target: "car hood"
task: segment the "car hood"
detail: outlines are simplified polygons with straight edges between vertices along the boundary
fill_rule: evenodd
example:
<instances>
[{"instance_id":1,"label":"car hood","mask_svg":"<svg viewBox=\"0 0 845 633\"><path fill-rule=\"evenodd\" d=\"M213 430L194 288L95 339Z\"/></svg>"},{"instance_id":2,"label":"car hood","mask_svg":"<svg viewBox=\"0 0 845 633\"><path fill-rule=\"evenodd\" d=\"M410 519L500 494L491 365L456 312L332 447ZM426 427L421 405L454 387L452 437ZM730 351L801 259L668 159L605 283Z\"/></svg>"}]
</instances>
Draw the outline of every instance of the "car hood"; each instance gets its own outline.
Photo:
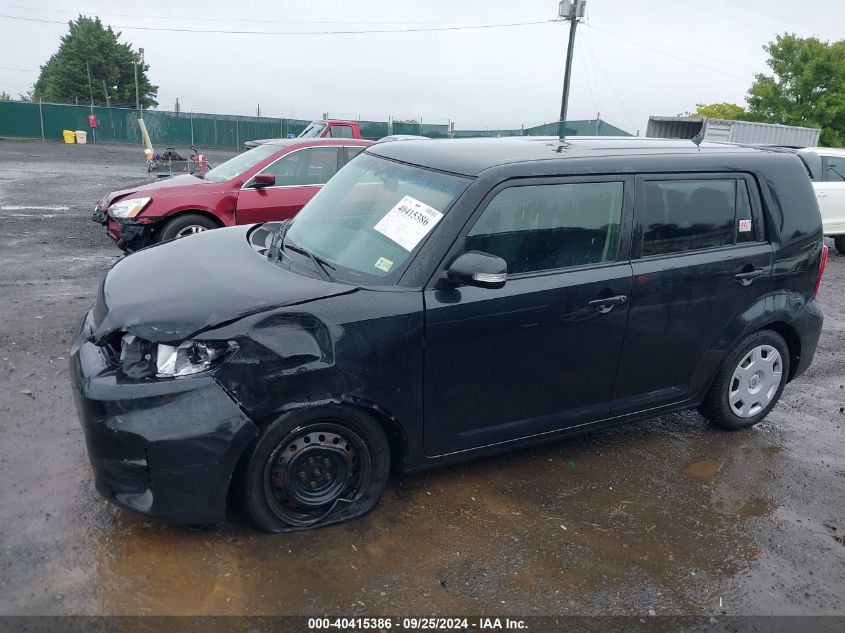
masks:
<instances>
[{"instance_id":1,"label":"car hood","mask_svg":"<svg viewBox=\"0 0 845 633\"><path fill-rule=\"evenodd\" d=\"M184 174L158 180L139 186L111 192L100 201L99 207L105 211L112 203L127 196L150 197L174 197L201 193L206 194L227 191L232 187L225 182L210 182L189 174Z\"/></svg>"},{"instance_id":2,"label":"car hood","mask_svg":"<svg viewBox=\"0 0 845 633\"><path fill-rule=\"evenodd\" d=\"M116 331L125 331L150 341L168 343L182 341L199 332L264 310L293 305L356 291L358 287L311 278L289 271L269 261L266 256L264 243L252 245L249 239L253 226L239 226L208 231L141 250L120 260L105 277L94 308L95 340L101 340Z\"/></svg>"}]
</instances>

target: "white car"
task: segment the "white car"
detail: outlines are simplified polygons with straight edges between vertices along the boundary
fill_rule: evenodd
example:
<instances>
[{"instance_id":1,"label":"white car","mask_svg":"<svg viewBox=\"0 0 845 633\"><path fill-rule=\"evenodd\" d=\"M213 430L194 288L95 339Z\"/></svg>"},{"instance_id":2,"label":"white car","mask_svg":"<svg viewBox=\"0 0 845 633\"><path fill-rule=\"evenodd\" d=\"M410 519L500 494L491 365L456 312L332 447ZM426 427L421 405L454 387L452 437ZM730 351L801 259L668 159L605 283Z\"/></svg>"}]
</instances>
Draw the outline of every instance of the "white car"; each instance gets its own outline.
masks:
<instances>
[{"instance_id":1,"label":"white car","mask_svg":"<svg viewBox=\"0 0 845 633\"><path fill-rule=\"evenodd\" d=\"M845 149L840 149L821 147L801 148L798 152L810 170L822 217L824 234L834 238L836 250L845 255Z\"/></svg>"}]
</instances>

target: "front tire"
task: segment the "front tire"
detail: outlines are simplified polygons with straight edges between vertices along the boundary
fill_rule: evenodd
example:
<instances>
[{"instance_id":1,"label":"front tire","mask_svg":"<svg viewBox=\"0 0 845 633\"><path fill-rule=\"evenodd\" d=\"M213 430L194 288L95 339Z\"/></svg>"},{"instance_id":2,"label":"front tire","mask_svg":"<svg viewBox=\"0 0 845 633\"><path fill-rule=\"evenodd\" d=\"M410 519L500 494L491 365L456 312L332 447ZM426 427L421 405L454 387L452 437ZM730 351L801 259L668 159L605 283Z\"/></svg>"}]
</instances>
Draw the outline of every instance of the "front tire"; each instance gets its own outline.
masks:
<instances>
[{"instance_id":1,"label":"front tire","mask_svg":"<svg viewBox=\"0 0 845 633\"><path fill-rule=\"evenodd\" d=\"M200 214L194 213L182 213L169 220L165 225L160 235L160 241L164 242L213 229L218 228L218 224L209 218Z\"/></svg>"},{"instance_id":2,"label":"front tire","mask_svg":"<svg viewBox=\"0 0 845 633\"><path fill-rule=\"evenodd\" d=\"M834 236L834 244L837 251L841 254L845 255L845 235Z\"/></svg>"},{"instance_id":3,"label":"front tire","mask_svg":"<svg viewBox=\"0 0 845 633\"><path fill-rule=\"evenodd\" d=\"M364 515L375 506L383 491L389 475L390 455L389 443L380 425L364 412L339 406L321 406L285 414L264 429L246 457L241 489L242 504L251 521L262 531L276 533L308 529L336 523Z\"/></svg>"},{"instance_id":4,"label":"front tire","mask_svg":"<svg viewBox=\"0 0 845 633\"><path fill-rule=\"evenodd\" d=\"M750 335L738 343L725 359L716 378L699 410L709 420L716 425L729 430L748 428L762 421L779 400L789 375L790 359L788 347L782 336L772 330L764 329Z\"/></svg>"}]
</instances>

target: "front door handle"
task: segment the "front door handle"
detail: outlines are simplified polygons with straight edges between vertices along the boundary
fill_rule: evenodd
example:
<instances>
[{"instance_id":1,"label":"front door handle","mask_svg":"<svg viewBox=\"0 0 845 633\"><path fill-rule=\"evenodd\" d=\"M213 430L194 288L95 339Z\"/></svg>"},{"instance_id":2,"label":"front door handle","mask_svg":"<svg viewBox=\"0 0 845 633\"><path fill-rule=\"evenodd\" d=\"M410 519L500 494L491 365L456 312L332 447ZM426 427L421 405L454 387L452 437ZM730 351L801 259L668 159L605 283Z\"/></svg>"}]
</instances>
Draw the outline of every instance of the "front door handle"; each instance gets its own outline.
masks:
<instances>
[{"instance_id":1,"label":"front door handle","mask_svg":"<svg viewBox=\"0 0 845 633\"><path fill-rule=\"evenodd\" d=\"M753 280L765 274L765 270L761 268L758 268L750 270L743 270L743 272L738 273L734 275L734 279L744 286L750 285Z\"/></svg>"},{"instance_id":2,"label":"front door handle","mask_svg":"<svg viewBox=\"0 0 845 633\"><path fill-rule=\"evenodd\" d=\"M624 304L628 299L628 295L618 295L605 298L596 299L588 302L588 305L597 309L599 313L605 314L611 311L615 305Z\"/></svg>"}]
</instances>

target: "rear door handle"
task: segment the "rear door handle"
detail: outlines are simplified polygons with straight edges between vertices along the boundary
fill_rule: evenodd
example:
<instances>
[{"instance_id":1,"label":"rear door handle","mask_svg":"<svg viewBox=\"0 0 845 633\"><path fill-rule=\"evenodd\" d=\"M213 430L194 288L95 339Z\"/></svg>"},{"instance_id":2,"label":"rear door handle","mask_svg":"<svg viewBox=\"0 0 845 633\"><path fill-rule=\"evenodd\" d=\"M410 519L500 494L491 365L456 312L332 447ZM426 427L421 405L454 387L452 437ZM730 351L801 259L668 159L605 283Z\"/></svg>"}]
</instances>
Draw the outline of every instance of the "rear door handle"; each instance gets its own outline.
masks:
<instances>
[{"instance_id":1,"label":"rear door handle","mask_svg":"<svg viewBox=\"0 0 845 633\"><path fill-rule=\"evenodd\" d=\"M754 279L759 277L765 274L765 270L760 268L755 269L741 272L734 275L734 279L740 283L745 286L750 285Z\"/></svg>"},{"instance_id":2,"label":"rear door handle","mask_svg":"<svg viewBox=\"0 0 845 633\"><path fill-rule=\"evenodd\" d=\"M626 303L628 298L628 295L618 295L616 296L596 299L588 302L588 305L597 309L602 314L610 312L614 306Z\"/></svg>"}]
</instances>

